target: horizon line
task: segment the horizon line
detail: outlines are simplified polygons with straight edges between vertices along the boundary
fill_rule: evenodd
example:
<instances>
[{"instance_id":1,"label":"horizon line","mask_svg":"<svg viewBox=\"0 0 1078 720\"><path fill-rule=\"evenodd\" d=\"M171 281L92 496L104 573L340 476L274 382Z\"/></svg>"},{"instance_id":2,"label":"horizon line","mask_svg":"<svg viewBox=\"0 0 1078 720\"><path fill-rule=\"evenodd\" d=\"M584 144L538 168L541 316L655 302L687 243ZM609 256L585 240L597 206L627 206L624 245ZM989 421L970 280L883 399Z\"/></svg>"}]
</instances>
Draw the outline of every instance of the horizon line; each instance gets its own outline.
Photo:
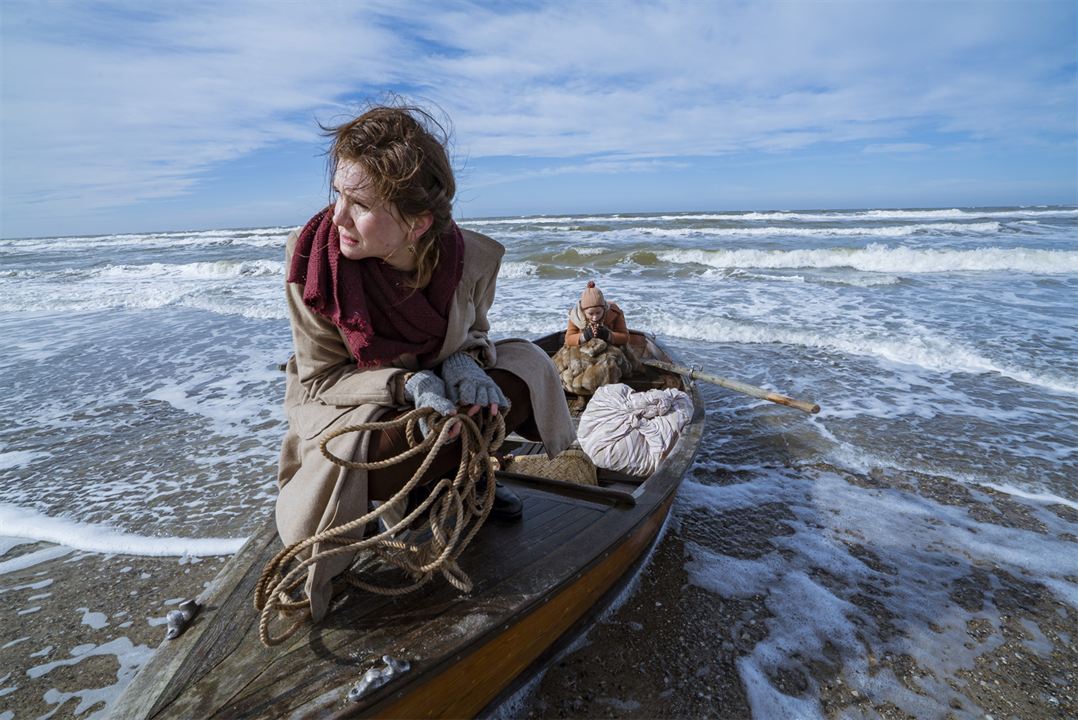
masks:
<instances>
[{"instance_id":1,"label":"horizon line","mask_svg":"<svg viewBox=\"0 0 1078 720\"><path fill-rule=\"evenodd\" d=\"M1051 209L1078 209L1078 204L973 205L967 205L864 207L837 207L746 209L713 209L601 212L516 214L453 218L456 222L492 221L514 219L520 220L563 217L570 218L584 216L637 217L657 215L687 215L713 213L787 213L791 214L817 212L858 212L874 210L918 211L961 210ZM302 223L286 225L267 225L236 227L210 227L167 230L161 229L130 232L61 235L17 236L0 235L0 241L26 240L116 237L143 235L157 235L210 232L216 231L231 232L292 228L299 227Z\"/></svg>"}]
</instances>

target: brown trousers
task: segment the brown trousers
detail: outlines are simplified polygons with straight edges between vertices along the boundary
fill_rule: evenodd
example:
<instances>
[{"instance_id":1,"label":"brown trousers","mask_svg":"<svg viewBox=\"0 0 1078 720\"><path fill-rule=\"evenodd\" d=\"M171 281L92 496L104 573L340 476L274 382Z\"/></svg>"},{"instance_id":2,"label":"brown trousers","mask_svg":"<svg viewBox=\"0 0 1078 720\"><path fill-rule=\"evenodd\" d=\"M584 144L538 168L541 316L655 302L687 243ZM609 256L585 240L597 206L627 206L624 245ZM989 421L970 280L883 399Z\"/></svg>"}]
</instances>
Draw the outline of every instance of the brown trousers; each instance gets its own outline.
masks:
<instances>
[{"instance_id":1,"label":"brown trousers","mask_svg":"<svg viewBox=\"0 0 1078 720\"><path fill-rule=\"evenodd\" d=\"M511 407L505 418L506 435L514 431L531 440L539 439L533 416L529 392L526 383L515 375L505 370L494 369L486 371L488 376L494 380L509 400ZM387 468L368 471L368 493L372 500L383 501L393 497L413 475L425 459L420 454ZM392 428L384 431L372 432L368 453L368 461L382 460L398 455L408 449L409 445L403 428ZM426 483L457 471L460 461L461 446L459 440L443 447L421 482ZM390 420L408 412L403 411L385 415L381 420ZM488 411L482 408L481 413Z\"/></svg>"}]
</instances>

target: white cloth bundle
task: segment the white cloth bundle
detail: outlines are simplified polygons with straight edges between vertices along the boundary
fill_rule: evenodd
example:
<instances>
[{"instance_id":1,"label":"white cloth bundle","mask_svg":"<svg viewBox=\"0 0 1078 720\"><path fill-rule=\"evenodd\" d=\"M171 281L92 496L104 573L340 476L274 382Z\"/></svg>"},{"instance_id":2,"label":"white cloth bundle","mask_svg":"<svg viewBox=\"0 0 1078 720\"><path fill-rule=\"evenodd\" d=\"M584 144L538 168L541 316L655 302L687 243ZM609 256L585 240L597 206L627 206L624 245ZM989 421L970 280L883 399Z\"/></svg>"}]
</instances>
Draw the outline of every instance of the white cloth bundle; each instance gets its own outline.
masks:
<instances>
[{"instance_id":1,"label":"white cloth bundle","mask_svg":"<svg viewBox=\"0 0 1078 720\"><path fill-rule=\"evenodd\" d=\"M596 390L580 420L578 434L581 446L596 466L633 475L644 476L652 474L683 428L692 419L693 407L690 397L680 390L670 389L635 392L626 384L611 384L600 387Z\"/></svg>"}]
</instances>

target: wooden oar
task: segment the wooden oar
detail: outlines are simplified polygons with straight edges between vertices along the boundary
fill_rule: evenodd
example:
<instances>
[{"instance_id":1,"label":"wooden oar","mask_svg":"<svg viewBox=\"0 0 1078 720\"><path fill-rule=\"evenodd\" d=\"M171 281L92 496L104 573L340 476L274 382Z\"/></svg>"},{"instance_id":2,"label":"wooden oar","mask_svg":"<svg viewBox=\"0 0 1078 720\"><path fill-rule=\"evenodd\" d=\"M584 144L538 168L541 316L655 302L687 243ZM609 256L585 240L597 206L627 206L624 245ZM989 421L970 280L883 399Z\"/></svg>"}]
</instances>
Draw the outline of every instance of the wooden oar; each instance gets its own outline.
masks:
<instances>
[{"instance_id":1,"label":"wooden oar","mask_svg":"<svg viewBox=\"0 0 1078 720\"><path fill-rule=\"evenodd\" d=\"M797 409L813 415L821 410L818 404L796 399L768 390L737 381L686 368L661 361L648 359L641 362L646 365L710 383L752 396Z\"/></svg>"}]
</instances>

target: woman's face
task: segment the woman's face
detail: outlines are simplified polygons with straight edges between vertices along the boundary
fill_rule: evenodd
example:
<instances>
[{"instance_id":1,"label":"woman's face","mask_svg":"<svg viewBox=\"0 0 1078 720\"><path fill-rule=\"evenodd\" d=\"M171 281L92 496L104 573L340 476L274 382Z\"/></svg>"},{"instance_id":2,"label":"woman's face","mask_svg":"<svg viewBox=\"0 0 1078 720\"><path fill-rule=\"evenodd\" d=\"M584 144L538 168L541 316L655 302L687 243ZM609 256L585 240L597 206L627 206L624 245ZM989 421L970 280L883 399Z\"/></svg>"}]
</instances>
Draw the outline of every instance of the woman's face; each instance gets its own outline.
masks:
<instances>
[{"instance_id":1,"label":"woman's face","mask_svg":"<svg viewBox=\"0 0 1078 720\"><path fill-rule=\"evenodd\" d=\"M605 313L604 307L590 307L583 311L585 317L589 322L594 323L601 321Z\"/></svg>"},{"instance_id":2,"label":"woman's face","mask_svg":"<svg viewBox=\"0 0 1078 720\"><path fill-rule=\"evenodd\" d=\"M370 182L364 169L353 161L341 159L333 179L333 187L338 195L333 212L333 221L339 233L341 254L348 258L354 260L376 257L401 270L413 270L415 265L415 256L406 248L414 242L409 224L402 218L394 205L378 200L370 189Z\"/></svg>"}]
</instances>

